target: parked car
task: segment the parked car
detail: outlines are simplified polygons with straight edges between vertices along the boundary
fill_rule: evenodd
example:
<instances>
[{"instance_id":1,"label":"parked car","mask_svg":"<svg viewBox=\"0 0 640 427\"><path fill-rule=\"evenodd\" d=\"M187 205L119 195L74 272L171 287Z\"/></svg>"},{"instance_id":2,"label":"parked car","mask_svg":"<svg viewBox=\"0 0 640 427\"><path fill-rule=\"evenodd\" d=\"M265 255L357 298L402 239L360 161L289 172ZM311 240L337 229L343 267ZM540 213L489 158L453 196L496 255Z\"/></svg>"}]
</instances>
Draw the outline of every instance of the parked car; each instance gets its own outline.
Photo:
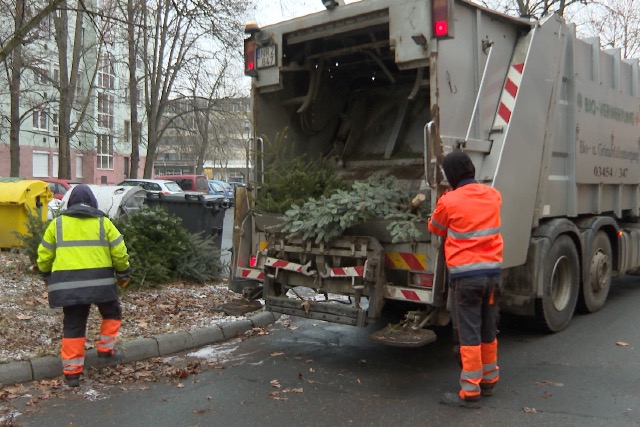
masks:
<instances>
[{"instance_id":1,"label":"parked car","mask_svg":"<svg viewBox=\"0 0 640 427\"><path fill-rule=\"evenodd\" d=\"M234 193L234 188L228 183L224 181L218 180L209 180L209 186L211 190L210 194L217 194L222 195L229 199L231 207L232 205L233 207L235 198Z\"/></svg>"},{"instance_id":2,"label":"parked car","mask_svg":"<svg viewBox=\"0 0 640 427\"><path fill-rule=\"evenodd\" d=\"M117 185L119 186L140 186L148 192L167 194L182 193L183 191L178 184L174 181L169 180L153 179L126 179Z\"/></svg>"},{"instance_id":3,"label":"parked car","mask_svg":"<svg viewBox=\"0 0 640 427\"><path fill-rule=\"evenodd\" d=\"M50 189L56 199L61 200L68 191L75 186L81 184L81 182L77 182L75 181L62 179L52 178L39 179L39 180L48 183Z\"/></svg>"},{"instance_id":4,"label":"parked car","mask_svg":"<svg viewBox=\"0 0 640 427\"><path fill-rule=\"evenodd\" d=\"M197 192L205 194L210 194L210 190L208 182L207 177L203 175L163 175L159 176L156 176L156 179L169 180L176 182L180 187L184 191Z\"/></svg>"},{"instance_id":5,"label":"parked car","mask_svg":"<svg viewBox=\"0 0 640 427\"><path fill-rule=\"evenodd\" d=\"M229 181L228 184L232 186L234 190L238 187L246 187L246 184L242 182L234 181Z\"/></svg>"}]
</instances>

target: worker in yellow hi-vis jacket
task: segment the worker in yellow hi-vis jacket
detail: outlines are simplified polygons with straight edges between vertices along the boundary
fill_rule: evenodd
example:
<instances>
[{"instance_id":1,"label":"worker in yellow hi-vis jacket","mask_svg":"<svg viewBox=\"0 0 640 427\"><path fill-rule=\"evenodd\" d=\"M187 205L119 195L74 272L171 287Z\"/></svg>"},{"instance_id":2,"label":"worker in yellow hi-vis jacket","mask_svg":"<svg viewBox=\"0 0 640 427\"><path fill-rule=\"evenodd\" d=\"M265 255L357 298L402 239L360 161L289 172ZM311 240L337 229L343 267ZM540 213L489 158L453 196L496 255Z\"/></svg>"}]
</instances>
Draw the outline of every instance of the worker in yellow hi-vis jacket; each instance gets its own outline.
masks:
<instances>
[{"instance_id":1,"label":"worker in yellow hi-vis jacket","mask_svg":"<svg viewBox=\"0 0 640 427\"><path fill-rule=\"evenodd\" d=\"M122 315L116 284L124 289L129 281L129 258L123 237L106 215L97 208L97 201L89 186L83 184L73 188L68 204L68 209L50 223L38 248L37 266L47 282L49 303L52 308L62 307L64 314L61 356L65 376L68 386L78 387L84 366L86 327L91 305L96 303L102 317L100 337L96 342L98 357L114 357L116 339L121 325Z\"/></svg>"}]
</instances>

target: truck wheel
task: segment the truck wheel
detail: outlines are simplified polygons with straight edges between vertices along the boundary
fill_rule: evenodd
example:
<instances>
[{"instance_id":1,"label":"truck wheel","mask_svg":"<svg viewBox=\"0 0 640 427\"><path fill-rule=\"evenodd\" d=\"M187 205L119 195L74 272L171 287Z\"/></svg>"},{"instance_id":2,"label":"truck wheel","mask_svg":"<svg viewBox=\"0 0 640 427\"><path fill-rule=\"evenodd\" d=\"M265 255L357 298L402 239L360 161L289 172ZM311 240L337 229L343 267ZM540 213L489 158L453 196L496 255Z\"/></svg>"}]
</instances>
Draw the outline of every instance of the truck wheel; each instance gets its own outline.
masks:
<instances>
[{"instance_id":1,"label":"truck wheel","mask_svg":"<svg viewBox=\"0 0 640 427\"><path fill-rule=\"evenodd\" d=\"M579 279L580 275L578 254L572 239L566 235L562 235L554 242L545 258L543 268L543 279L544 287L542 299L537 301L536 318L543 328L551 332L557 332L563 330L569 323L575 310L579 292Z\"/></svg>"},{"instance_id":2,"label":"truck wheel","mask_svg":"<svg viewBox=\"0 0 640 427\"><path fill-rule=\"evenodd\" d=\"M612 253L611 244L607 236L602 230L596 233L591 250L591 256L585 259L590 261L588 277L584 278L579 300L578 305L578 309L582 312L590 313L598 311L604 304L607 298L611 284L612 272Z\"/></svg>"}]
</instances>

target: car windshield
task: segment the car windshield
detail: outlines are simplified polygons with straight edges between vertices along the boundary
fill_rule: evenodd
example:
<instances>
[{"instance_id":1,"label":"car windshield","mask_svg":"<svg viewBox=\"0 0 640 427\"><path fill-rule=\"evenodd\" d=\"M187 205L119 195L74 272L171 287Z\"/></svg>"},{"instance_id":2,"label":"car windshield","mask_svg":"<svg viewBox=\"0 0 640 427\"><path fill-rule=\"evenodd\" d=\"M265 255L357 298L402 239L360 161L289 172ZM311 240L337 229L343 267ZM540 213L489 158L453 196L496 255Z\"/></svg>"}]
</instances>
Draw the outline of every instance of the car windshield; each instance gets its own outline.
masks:
<instances>
[{"instance_id":1,"label":"car windshield","mask_svg":"<svg viewBox=\"0 0 640 427\"><path fill-rule=\"evenodd\" d=\"M180 186L176 183L172 181L165 182L165 184L168 191L177 192L182 192L182 190Z\"/></svg>"},{"instance_id":2,"label":"car windshield","mask_svg":"<svg viewBox=\"0 0 640 427\"><path fill-rule=\"evenodd\" d=\"M224 192L224 188L219 184L214 182L209 182L209 185L212 190L218 192Z\"/></svg>"}]
</instances>

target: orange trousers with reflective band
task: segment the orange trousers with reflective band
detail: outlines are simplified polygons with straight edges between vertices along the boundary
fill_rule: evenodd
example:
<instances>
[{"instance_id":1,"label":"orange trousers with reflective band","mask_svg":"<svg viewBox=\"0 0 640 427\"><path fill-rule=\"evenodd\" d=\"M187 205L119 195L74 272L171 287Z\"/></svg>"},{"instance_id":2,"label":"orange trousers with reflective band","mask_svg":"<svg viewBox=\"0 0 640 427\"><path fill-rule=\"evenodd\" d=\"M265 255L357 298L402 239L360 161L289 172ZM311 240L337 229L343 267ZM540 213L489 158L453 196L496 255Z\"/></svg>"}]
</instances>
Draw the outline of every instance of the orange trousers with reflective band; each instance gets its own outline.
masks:
<instances>
[{"instance_id":1,"label":"orange trousers with reflective band","mask_svg":"<svg viewBox=\"0 0 640 427\"><path fill-rule=\"evenodd\" d=\"M499 381L499 368L497 364L497 326L499 318L499 301L500 275L476 276L452 279L451 286L455 302L452 312L452 317L454 329L454 339L459 345L459 355L461 364L460 387L459 396L466 400L477 400L480 396L482 387L492 388Z\"/></svg>"},{"instance_id":2,"label":"orange trousers with reflective band","mask_svg":"<svg viewBox=\"0 0 640 427\"><path fill-rule=\"evenodd\" d=\"M63 335L61 353L64 375L79 374L83 372L85 355L86 327L91 305L86 304L63 307L64 316L63 323ZM110 354L114 352L116 340L121 324L122 311L118 300L96 304L102 317L100 336L96 343L97 351Z\"/></svg>"}]
</instances>

